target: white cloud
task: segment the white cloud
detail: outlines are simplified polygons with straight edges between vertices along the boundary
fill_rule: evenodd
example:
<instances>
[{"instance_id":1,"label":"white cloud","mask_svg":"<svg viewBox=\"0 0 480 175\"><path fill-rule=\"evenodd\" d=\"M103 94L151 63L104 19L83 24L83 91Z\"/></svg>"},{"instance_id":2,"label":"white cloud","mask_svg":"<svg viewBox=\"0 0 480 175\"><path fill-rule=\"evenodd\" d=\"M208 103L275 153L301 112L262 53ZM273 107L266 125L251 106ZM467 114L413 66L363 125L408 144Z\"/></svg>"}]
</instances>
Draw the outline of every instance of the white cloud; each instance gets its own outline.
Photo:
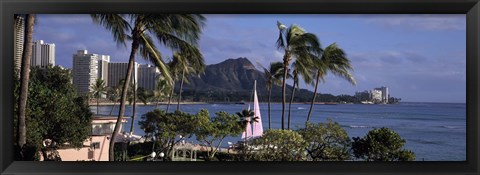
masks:
<instances>
[{"instance_id":1,"label":"white cloud","mask_svg":"<svg viewBox=\"0 0 480 175\"><path fill-rule=\"evenodd\" d=\"M462 31L466 30L466 19L465 15L393 15L395 16L389 15L382 16L377 16L365 19L367 23L381 25L389 29L399 28L411 30L428 30L437 31L462 30Z\"/></svg>"}]
</instances>

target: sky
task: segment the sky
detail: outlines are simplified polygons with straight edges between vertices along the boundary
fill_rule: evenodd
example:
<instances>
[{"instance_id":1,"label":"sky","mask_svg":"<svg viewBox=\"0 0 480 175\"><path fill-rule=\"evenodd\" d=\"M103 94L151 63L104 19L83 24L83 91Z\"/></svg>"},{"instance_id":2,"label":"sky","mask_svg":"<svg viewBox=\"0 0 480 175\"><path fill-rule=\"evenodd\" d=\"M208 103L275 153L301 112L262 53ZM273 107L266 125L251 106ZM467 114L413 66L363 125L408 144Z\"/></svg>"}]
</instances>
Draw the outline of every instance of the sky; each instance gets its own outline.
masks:
<instances>
[{"instance_id":1,"label":"sky","mask_svg":"<svg viewBox=\"0 0 480 175\"><path fill-rule=\"evenodd\" d=\"M261 70L257 63L266 66L275 61L282 61L283 54L274 47L278 36L277 20L288 26L295 24L300 26L308 32L316 34L324 48L335 42L345 51L354 69L352 73L357 82L356 87L341 78L329 74L319 86L319 92L337 95L344 94L353 95L357 91L371 90L376 87L387 86L391 96L401 98L405 102L444 102L465 103L466 95L466 18L464 14L443 14L393 15L389 14L367 15L296 15L286 14L276 15L272 14L266 15L245 14L241 15L208 14L206 24L203 29L199 44L200 49L207 64L215 64L230 58L246 57ZM34 31L34 40L43 40L48 43L56 43L56 64L71 68L73 55L77 50L86 49L90 53L110 55L112 62L127 62L130 48L116 45L110 32L98 25L93 23L89 15L53 14L37 15L37 22ZM162 56L168 60L172 52L166 48L161 48ZM314 89L301 83L301 88ZM137 59L141 63L148 63Z\"/></svg>"}]
</instances>

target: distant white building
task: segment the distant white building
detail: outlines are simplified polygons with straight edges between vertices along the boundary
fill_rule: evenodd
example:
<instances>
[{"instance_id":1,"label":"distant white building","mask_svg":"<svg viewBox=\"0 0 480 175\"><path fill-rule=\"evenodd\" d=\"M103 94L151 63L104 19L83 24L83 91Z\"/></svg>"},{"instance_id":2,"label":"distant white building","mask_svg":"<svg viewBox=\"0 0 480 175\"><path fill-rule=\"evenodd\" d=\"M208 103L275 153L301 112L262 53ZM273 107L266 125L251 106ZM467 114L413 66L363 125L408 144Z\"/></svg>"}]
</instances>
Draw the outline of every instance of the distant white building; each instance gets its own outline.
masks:
<instances>
[{"instance_id":1,"label":"distant white building","mask_svg":"<svg viewBox=\"0 0 480 175\"><path fill-rule=\"evenodd\" d=\"M20 72L22 56L24 48L23 49L24 41L24 27L25 25L23 17L18 16L14 21L14 66L16 70L17 70L19 74Z\"/></svg>"},{"instance_id":2,"label":"distant white building","mask_svg":"<svg viewBox=\"0 0 480 175\"><path fill-rule=\"evenodd\" d=\"M108 55L98 55L98 78L104 80L106 86L108 83L108 68L110 60L110 56Z\"/></svg>"},{"instance_id":3,"label":"distant white building","mask_svg":"<svg viewBox=\"0 0 480 175\"><path fill-rule=\"evenodd\" d=\"M388 87L383 86L379 88L375 88L375 90L377 90L381 91L381 102L384 103L388 103L389 94L388 93Z\"/></svg>"},{"instance_id":4,"label":"distant white building","mask_svg":"<svg viewBox=\"0 0 480 175\"><path fill-rule=\"evenodd\" d=\"M124 63L109 63L108 66L108 84L107 82L108 87L115 87L119 84L120 80L124 80L127 73L128 66L128 62ZM137 81L137 86L135 87L138 87L138 71L139 65L136 61L134 64L134 69L132 72L131 81L129 82L133 83L133 80Z\"/></svg>"},{"instance_id":5,"label":"distant white building","mask_svg":"<svg viewBox=\"0 0 480 175\"><path fill-rule=\"evenodd\" d=\"M140 65L138 72L138 87L142 87L147 90L152 91L154 90L157 82L157 78L160 74L159 69L154 66L146 64L144 65Z\"/></svg>"},{"instance_id":6,"label":"distant white building","mask_svg":"<svg viewBox=\"0 0 480 175\"><path fill-rule=\"evenodd\" d=\"M382 91L380 90L374 89L370 91L372 101L376 103L378 103L382 102Z\"/></svg>"},{"instance_id":7,"label":"distant white building","mask_svg":"<svg viewBox=\"0 0 480 175\"><path fill-rule=\"evenodd\" d=\"M73 79L73 83L76 89L78 94L85 95L92 91L91 87L95 82L99 78L105 81L106 85L108 78L108 63L110 59L109 55L88 54L88 50L78 50L76 54L73 55L73 67L72 71Z\"/></svg>"},{"instance_id":8,"label":"distant white building","mask_svg":"<svg viewBox=\"0 0 480 175\"><path fill-rule=\"evenodd\" d=\"M32 49L31 65L29 66L36 66L40 67L45 68L49 65L55 66L55 44L44 43L43 39L38 41L33 42Z\"/></svg>"}]
</instances>

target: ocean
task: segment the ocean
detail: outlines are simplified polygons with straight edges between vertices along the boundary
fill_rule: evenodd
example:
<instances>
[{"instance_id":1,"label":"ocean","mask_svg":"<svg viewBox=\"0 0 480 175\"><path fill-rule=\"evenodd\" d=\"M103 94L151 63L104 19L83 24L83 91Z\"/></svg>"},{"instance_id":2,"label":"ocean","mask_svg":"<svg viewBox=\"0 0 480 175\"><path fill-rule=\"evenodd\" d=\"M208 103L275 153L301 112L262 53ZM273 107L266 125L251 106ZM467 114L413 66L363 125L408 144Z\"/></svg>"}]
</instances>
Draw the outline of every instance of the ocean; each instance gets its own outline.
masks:
<instances>
[{"instance_id":1,"label":"ocean","mask_svg":"<svg viewBox=\"0 0 480 175\"><path fill-rule=\"evenodd\" d=\"M364 137L368 131L376 128L387 127L397 132L406 142L405 148L413 151L416 155L417 161L466 161L466 105L461 103L431 103L403 102L399 104L387 105L340 104L336 105L315 105L312 114L311 121L316 123L319 122L326 122L327 118L339 123L347 132L350 137ZM194 114L203 108L208 109L212 116L219 111L225 111L231 114L235 114L243 109L248 107L248 104L186 104L180 106L182 111ZM308 104L292 104L292 122L291 126L295 129L304 125L310 105ZM135 134L139 135L143 135L143 131L139 128L138 123L140 116L154 109L155 105L140 105L136 107L135 130ZM281 128L281 104L271 104L272 128ZM267 103L261 103L260 106L263 126L264 130L268 129L268 107ZM99 114L108 114L113 106L99 106ZM235 143L240 140L240 136L227 138L223 143L231 142ZM132 107L127 105L125 115L130 116L132 112ZM130 127L130 121L124 127L128 132ZM96 106L91 106L92 113L96 113ZM176 104L170 106L170 111L176 109ZM159 108L165 110L167 105L160 105ZM118 111L118 105L114 108L114 113Z\"/></svg>"}]
</instances>

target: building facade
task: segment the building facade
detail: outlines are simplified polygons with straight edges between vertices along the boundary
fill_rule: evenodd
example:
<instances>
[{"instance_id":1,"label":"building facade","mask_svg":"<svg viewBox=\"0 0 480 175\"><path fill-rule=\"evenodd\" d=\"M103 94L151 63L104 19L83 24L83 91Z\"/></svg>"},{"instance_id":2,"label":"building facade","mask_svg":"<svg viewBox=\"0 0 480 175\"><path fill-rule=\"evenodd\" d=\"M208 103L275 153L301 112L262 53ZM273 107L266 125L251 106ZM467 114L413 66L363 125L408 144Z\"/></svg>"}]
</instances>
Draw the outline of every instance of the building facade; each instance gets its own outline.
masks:
<instances>
[{"instance_id":1,"label":"building facade","mask_svg":"<svg viewBox=\"0 0 480 175\"><path fill-rule=\"evenodd\" d=\"M99 78L103 80L107 86L108 80L108 68L110 60L110 56L108 55L98 55L98 78Z\"/></svg>"},{"instance_id":2,"label":"building facade","mask_svg":"<svg viewBox=\"0 0 480 175\"><path fill-rule=\"evenodd\" d=\"M19 16L17 16L14 21L14 66L16 70L20 73L21 63L23 51L24 39L24 31L25 25L23 17Z\"/></svg>"},{"instance_id":3,"label":"building facade","mask_svg":"<svg viewBox=\"0 0 480 175\"><path fill-rule=\"evenodd\" d=\"M375 89L370 91L372 101L375 103L379 103L382 102L382 91L380 90Z\"/></svg>"},{"instance_id":4,"label":"building facade","mask_svg":"<svg viewBox=\"0 0 480 175\"><path fill-rule=\"evenodd\" d=\"M52 44L46 43L45 44L43 40L40 40L38 41L33 42L32 46L32 50L31 65L29 66L35 66L43 68L45 68L49 65L55 66L55 45L53 42Z\"/></svg>"},{"instance_id":5,"label":"building facade","mask_svg":"<svg viewBox=\"0 0 480 175\"><path fill-rule=\"evenodd\" d=\"M109 63L108 66L108 81L107 86L111 88L118 86L119 82L122 80L124 80L127 73L128 65L128 63ZM138 87L138 72L139 64L135 62L134 65L134 69L133 69L131 78L130 82L133 83L135 79L137 86L135 87Z\"/></svg>"},{"instance_id":6,"label":"building facade","mask_svg":"<svg viewBox=\"0 0 480 175\"><path fill-rule=\"evenodd\" d=\"M157 78L160 74L159 69L154 66L146 64L145 65L141 65L139 66L138 75L138 87L141 87L147 90L152 91L154 90L157 82Z\"/></svg>"},{"instance_id":7,"label":"building facade","mask_svg":"<svg viewBox=\"0 0 480 175\"><path fill-rule=\"evenodd\" d=\"M73 83L76 89L78 94L82 95L86 95L93 90L91 87L95 82L99 78L107 82L108 78L108 63L110 59L109 55L88 54L88 50L78 50L76 54L73 55L73 67L72 71L73 79Z\"/></svg>"},{"instance_id":8,"label":"building facade","mask_svg":"<svg viewBox=\"0 0 480 175\"><path fill-rule=\"evenodd\" d=\"M381 91L381 102L386 104L387 103L388 103L389 94L388 93L388 88L384 86L383 86L379 88L375 88L375 90Z\"/></svg>"}]
</instances>

